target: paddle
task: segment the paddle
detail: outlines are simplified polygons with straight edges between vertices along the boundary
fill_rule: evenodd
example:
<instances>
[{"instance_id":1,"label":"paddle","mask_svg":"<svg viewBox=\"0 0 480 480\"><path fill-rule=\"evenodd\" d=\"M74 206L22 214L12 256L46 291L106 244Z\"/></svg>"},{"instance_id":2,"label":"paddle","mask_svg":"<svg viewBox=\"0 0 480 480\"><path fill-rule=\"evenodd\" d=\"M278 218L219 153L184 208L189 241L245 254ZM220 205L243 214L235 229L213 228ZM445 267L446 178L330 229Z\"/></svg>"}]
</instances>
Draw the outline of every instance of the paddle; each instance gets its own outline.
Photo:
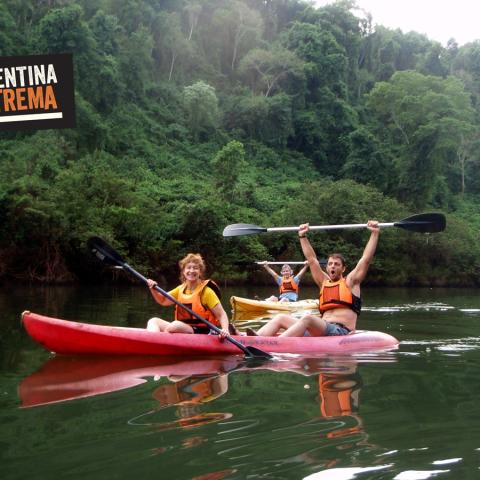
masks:
<instances>
[{"instance_id":1,"label":"paddle","mask_svg":"<svg viewBox=\"0 0 480 480\"><path fill-rule=\"evenodd\" d=\"M120 267L132 274L147 285L147 278L142 275L125 262L118 252L117 252L102 239L98 237L92 237L87 241L88 247L95 256L103 262L111 265ZM222 330L199 315L173 297L167 292L157 286L153 287L169 300L176 304L200 321L219 334ZM260 358L269 359L273 358L271 355L257 348L250 346L247 347L231 337L227 335L225 339L233 344L243 351L247 358Z\"/></svg>"},{"instance_id":2,"label":"paddle","mask_svg":"<svg viewBox=\"0 0 480 480\"><path fill-rule=\"evenodd\" d=\"M399 221L390 223L379 223L380 228L391 227L398 227L410 231L424 233L431 233L440 232L444 230L446 226L446 220L444 215L439 213L424 213L414 215ZM281 232L298 231L300 227L275 227L267 228L251 224L240 223L229 225L223 230L223 236L226 237L246 235L250 235L265 232ZM324 230L366 228L368 224L347 224L345 225L332 225L310 226L309 230Z\"/></svg>"},{"instance_id":3,"label":"paddle","mask_svg":"<svg viewBox=\"0 0 480 480\"><path fill-rule=\"evenodd\" d=\"M233 262L235 266L255 267L258 265L262 265L263 267L264 262L262 261L249 261L243 260L241 261L237 261ZM285 265L283 264L292 265L305 265L305 261L294 261L288 262L290 261L280 262L273 262L267 261L267 265ZM322 266L326 264L328 260L324 259L320 259L319 262Z\"/></svg>"},{"instance_id":4,"label":"paddle","mask_svg":"<svg viewBox=\"0 0 480 480\"><path fill-rule=\"evenodd\" d=\"M261 265L265 264L270 265L304 265L305 263L305 261L283 261L285 262L277 261L269 261L265 262L261 261L255 261L256 264L260 264Z\"/></svg>"}]
</instances>

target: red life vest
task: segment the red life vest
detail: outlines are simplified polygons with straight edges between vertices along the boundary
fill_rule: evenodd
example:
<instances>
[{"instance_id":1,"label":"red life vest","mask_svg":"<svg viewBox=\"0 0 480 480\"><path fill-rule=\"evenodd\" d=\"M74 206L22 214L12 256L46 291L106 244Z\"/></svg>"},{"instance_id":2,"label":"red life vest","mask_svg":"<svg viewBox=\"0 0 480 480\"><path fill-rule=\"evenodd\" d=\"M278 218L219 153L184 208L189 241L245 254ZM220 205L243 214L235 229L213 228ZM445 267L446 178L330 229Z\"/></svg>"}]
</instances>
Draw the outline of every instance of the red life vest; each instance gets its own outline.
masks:
<instances>
[{"instance_id":1,"label":"red life vest","mask_svg":"<svg viewBox=\"0 0 480 480\"><path fill-rule=\"evenodd\" d=\"M185 293L187 287L185 283L181 285L177 300L200 316L216 326L219 327L220 323L209 309L201 303L202 294L205 288L210 287L220 298L220 291L218 286L211 280L206 279L196 287L194 291L189 294ZM193 327L209 329L207 325L197 319L184 309L178 305L175 306L175 319L183 322Z\"/></svg>"},{"instance_id":2,"label":"red life vest","mask_svg":"<svg viewBox=\"0 0 480 480\"><path fill-rule=\"evenodd\" d=\"M280 294L281 294L289 292L293 292L298 294L298 289L299 291L298 285L295 281L293 276L291 276L287 278L282 277L282 282L279 287Z\"/></svg>"},{"instance_id":3,"label":"red life vest","mask_svg":"<svg viewBox=\"0 0 480 480\"><path fill-rule=\"evenodd\" d=\"M328 310L338 308L348 308L350 309L359 315L361 310L361 299L353 294L347 285L345 278L341 278L339 281L335 282L328 280L324 281L320 290L319 305L320 312L322 313Z\"/></svg>"}]
</instances>

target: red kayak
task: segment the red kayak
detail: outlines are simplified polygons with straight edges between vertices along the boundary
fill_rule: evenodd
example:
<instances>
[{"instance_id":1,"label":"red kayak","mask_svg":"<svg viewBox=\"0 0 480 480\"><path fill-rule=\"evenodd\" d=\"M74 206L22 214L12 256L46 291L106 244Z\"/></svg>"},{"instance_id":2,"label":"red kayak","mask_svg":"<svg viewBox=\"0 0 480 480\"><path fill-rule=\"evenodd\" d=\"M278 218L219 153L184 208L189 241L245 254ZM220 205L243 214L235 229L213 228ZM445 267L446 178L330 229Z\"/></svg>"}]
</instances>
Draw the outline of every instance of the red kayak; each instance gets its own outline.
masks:
<instances>
[{"instance_id":1,"label":"red kayak","mask_svg":"<svg viewBox=\"0 0 480 480\"><path fill-rule=\"evenodd\" d=\"M168 356L181 355L186 356L205 355L244 354L240 349L228 341L221 341L217 335L201 335L151 332L147 329L90 324L57 319L25 311L22 315L22 321L29 335L48 350L60 354L72 355L83 354L132 355L163 355ZM367 351L374 351L397 348L399 341L391 335L376 331L357 331L345 336L313 337L293 337L231 336L246 347L255 347L270 353L343 353Z\"/></svg>"}]
</instances>

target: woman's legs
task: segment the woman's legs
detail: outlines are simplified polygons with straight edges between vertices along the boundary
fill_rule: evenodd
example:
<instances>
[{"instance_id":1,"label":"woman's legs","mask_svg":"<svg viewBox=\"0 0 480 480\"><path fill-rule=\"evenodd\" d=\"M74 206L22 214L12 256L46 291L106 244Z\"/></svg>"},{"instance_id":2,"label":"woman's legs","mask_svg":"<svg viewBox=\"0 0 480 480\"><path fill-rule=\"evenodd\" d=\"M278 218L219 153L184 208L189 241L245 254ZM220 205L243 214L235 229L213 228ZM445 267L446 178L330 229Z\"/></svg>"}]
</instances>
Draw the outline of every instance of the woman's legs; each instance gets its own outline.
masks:
<instances>
[{"instance_id":1,"label":"woman's legs","mask_svg":"<svg viewBox=\"0 0 480 480\"><path fill-rule=\"evenodd\" d=\"M169 324L165 330L165 332L174 333L184 333L193 334L194 332L192 327L185 323L184 322L175 320Z\"/></svg>"},{"instance_id":2,"label":"woman's legs","mask_svg":"<svg viewBox=\"0 0 480 480\"><path fill-rule=\"evenodd\" d=\"M172 323L156 317L150 318L147 323L147 330L155 332L183 333L188 333L192 334L194 330L190 326L183 322L175 320Z\"/></svg>"},{"instance_id":3,"label":"woman's legs","mask_svg":"<svg viewBox=\"0 0 480 480\"><path fill-rule=\"evenodd\" d=\"M160 332L165 330L166 328L170 323L162 319L157 317L153 317L148 320L146 328L147 330L155 332Z\"/></svg>"}]
</instances>

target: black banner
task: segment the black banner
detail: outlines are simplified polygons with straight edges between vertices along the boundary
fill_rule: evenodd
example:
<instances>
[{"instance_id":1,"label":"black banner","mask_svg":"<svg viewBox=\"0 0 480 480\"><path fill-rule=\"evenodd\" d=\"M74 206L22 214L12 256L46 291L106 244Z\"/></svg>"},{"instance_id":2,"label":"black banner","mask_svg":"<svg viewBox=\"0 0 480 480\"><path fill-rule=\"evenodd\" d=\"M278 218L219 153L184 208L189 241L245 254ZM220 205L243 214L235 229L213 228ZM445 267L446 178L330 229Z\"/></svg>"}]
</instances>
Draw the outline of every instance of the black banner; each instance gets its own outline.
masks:
<instances>
[{"instance_id":1,"label":"black banner","mask_svg":"<svg viewBox=\"0 0 480 480\"><path fill-rule=\"evenodd\" d=\"M72 54L53 54L51 55L43 55L8 57L0 57L0 130L48 129L61 128L75 128L74 88L73 79L73 65Z\"/></svg>"}]
</instances>

